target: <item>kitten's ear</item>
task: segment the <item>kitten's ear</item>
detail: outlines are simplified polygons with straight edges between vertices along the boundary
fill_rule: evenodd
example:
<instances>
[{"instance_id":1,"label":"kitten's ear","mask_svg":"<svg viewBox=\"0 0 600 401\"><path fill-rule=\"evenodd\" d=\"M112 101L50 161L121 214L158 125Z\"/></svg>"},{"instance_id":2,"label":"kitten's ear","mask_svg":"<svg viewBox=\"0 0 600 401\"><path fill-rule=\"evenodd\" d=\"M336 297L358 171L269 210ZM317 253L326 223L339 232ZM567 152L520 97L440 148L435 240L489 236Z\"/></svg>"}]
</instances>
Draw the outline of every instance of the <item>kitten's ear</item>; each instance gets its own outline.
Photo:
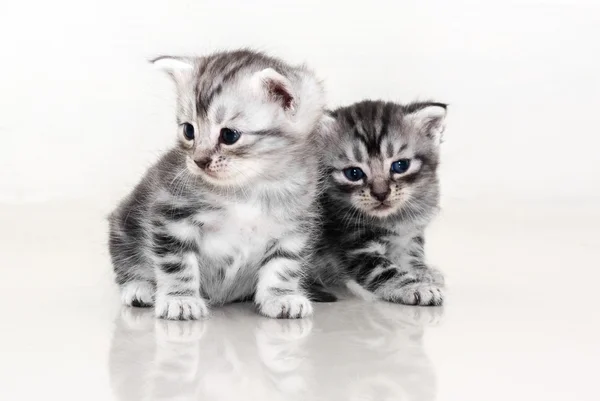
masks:
<instances>
[{"instance_id":1,"label":"kitten's ear","mask_svg":"<svg viewBox=\"0 0 600 401\"><path fill-rule=\"evenodd\" d=\"M407 116L418 130L429 138L435 141L436 144L440 144L445 127L445 119L447 112L447 105L440 103L429 103L408 114Z\"/></svg>"},{"instance_id":2,"label":"kitten's ear","mask_svg":"<svg viewBox=\"0 0 600 401\"><path fill-rule=\"evenodd\" d=\"M178 86L187 82L193 75L197 60L195 58L187 57L163 56L150 60L150 61L153 66L169 74Z\"/></svg>"},{"instance_id":3,"label":"kitten's ear","mask_svg":"<svg viewBox=\"0 0 600 401\"><path fill-rule=\"evenodd\" d=\"M295 95L291 83L288 79L271 68L268 68L256 73L253 77L253 84L256 90L270 101L278 103L285 111L294 111L296 104Z\"/></svg>"},{"instance_id":4,"label":"kitten's ear","mask_svg":"<svg viewBox=\"0 0 600 401\"><path fill-rule=\"evenodd\" d=\"M317 136L317 142L320 146L325 147L329 147L330 144L335 142L335 137L334 133L338 128L338 121L335 116L331 111L326 111L319 120L317 124L316 130Z\"/></svg>"},{"instance_id":5,"label":"kitten's ear","mask_svg":"<svg viewBox=\"0 0 600 401\"><path fill-rule=\"evenodd\" d=\"M321 137L329 137L336 130L337 124L337 120L332 112L326 111L321 118L318 123L318 127L317 128Z\"/></svg>"}]
</instances>

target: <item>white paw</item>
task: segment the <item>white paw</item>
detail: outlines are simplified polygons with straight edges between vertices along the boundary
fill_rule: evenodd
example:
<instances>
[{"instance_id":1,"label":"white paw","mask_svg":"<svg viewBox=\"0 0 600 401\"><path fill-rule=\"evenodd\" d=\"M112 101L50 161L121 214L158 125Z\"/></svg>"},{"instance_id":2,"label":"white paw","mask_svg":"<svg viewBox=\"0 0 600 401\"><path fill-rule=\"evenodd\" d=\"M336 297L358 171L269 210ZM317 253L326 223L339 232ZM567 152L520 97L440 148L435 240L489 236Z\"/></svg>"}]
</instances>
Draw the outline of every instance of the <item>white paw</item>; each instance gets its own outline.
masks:
<instances>
[{"instance_id":1,"label":"white paw","mask_svg":"<svg viewBox=\"0 0 600 401\"><path fill-rule=\"evenodd\" d=\"M385 299L389 301L396 302L407 305L434 306L439 306L443 304L444 297L443 288L437 284L418 282L403 286L397 289L392 289L389 294L386 294Z\"/></svg>"},{"instance_id":2,"label":"white paw","mask_svg":"<svg viewBox=\"0 0 600 401\"><path fill-rule=\"evenodd\" d=\"M303 318L312 315L313 309L309 300L306 296L299 294L291 294L293 295L274 296L270 296L261 301L258 306L260 313L265 316L273 318Z\"/></svg>"},{"instance_id":3,"label":"white paw","mask_svg":"<svg viewBox=\"0 0 600 401\"><path fill-rule=\"evenodd\" d=\"M142 281L134 281L126 284L121 287L121 295L122 303L127 306L140 307L151 307L154 303L154 287L150 283Z\"/></svg>"},{"instance_id":4,"label":"white paw","mask_svg":"<svg viewBox=\"0 0 600 401\"><path fill-rule=\"evenodd\" d=\"M208 306L204 300L198 297L177 297L170 296L166 297L159 297L156 302L155 309L155 315L160 318L171 320L197 320L208 316L209 312Z\"/></svg>"}]
</instances>

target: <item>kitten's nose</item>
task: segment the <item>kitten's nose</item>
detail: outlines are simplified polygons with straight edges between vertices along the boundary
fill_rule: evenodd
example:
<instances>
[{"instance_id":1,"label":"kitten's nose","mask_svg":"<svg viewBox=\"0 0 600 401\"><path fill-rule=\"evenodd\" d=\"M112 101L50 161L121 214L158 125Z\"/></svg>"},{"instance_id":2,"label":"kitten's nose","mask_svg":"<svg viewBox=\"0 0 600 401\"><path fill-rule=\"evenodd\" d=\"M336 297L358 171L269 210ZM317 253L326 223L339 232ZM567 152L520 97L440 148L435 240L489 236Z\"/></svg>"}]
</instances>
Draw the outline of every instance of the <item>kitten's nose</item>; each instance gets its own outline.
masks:
<instances>
[{"instance_id":1,"label":"kitten's nose","mask_svg":"<svg viewBox=\"0 0 600 401\"><path fill-rule=\"evenodd\" d=\"M371 191L371 196L378 200L378 201L382 202L387 198L391 191L390 191L389 187L384 189L386 190L372 188Z\"/></svg>"},{"instance_id":2,"label":"kitten's nose","mask_svg":"<svg viewBox=\"0 0 600 401\"><path fill-rule=\"evenodd\" d=\"M211 160L211 158L209 157L202 157L204 158L194 159L195 164L202 169L204 169L210 164Z\"/></svg>"}]
</instances>

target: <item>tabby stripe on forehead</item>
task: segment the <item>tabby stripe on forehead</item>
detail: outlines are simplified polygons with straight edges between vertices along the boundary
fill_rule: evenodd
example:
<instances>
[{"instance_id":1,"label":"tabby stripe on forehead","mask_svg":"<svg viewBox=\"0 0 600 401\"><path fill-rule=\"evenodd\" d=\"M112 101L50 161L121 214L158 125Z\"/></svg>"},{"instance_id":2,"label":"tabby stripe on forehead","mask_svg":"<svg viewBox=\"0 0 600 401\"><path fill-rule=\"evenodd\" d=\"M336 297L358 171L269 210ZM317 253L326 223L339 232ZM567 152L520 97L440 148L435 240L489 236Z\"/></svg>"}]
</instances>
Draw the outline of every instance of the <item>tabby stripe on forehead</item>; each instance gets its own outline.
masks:
<instances>
[{"instance_id":1,"label":"tabby stripe on forehead","mask_svg":"<svg viewBox=\"0 0 600 401\"><path fill-rule=\"evenodd\" d=\"M373 151L373 145L372 147L368 139L368 138L361 134L360 133L356 126L353 131L353 136L354 134L355 138L362 142L366 149L368 154L373 154L372 149Z\"/></svg>"},{"instance_id":2,"label":"tabby stripe on forehead","mask_svg":"<svg viewBox=\"0 0 600 401\"><path fill-rule=\"evenodd\" d=\"M205 110L208 111L208 108L212 102L214 97L218 95L222 92L223 87L221 83L220 83L214 87L211 87L210 92L206 95L205 104Z\"/></svg>"},{"instance_id":3,"label":"tabby stripe on forehead","mask_svg":"<svg viewBox=\"0 0 600 401\"><path fill-rule=\"evenodd\" d=\"M355 121L355 127L358 133L364 138L368 141L369 141L369 134L366 129L365 127L364 120L360 111L360 109L354 109L356 110L352 110L351 114Z\"/></svg>"},{"instance_id":4,"label":"tabby stripe on forehead","mask_svg":"<svg viewBox=\"0 0 600 401\"><path fill-rule=\"evenodd\" d=\"M213 97L215 92L211 89L220 86L220 84L215 87L215 78L210 80L201 80L202 85L197 85L195 88L195 93L197 101L196 107L198 115L206 115L209 105L212 100L211 94ZM216 64L223 59L218 57L216 58L212 58L207 61L205 65L200 68L200 76L214 75L212 70L215 63Z\"/></svg>"},{"instance_id":5,"label":"tabby stripe on forehead","mask_svg":"<svg viewBox=\"0 0 600 401\"><path fill-rule=\"evenodd\" d=\"M391 120L391 116L393 105L392 103L386 103L383 108L381 129L378 136L379 137L379 141L388 134L389 127Z\"/></svg>"},{"instance_id":6,"label":"tabby stripe on forehead","mask_svg":"<svg viewBox=\"0 0 600 401\"><path fill-rule=\"evenodd\" d=\"M207 108L211 103L214 97L222 92L223 85L229 82L233 77L236 74L244 67L247 60L249 56L246 56L240 60L236 62L227 62L227 60L222 60L227 64L223 66L214 66L217 67L222 67L218 69L225 69L225 67L229 67L229 70L226 72L218 71L214 72L218 74L224 73L218 85L206 95L205 103Z\"/></svg>"},{"instance_id":7,"label":"tabby stripe on forehead","mask_svg":"<svg viewBox=\"0 0 600 401\"><path fill-rule=\"evenodd\" d=\"M353 118L349 112L345 112L344 115L346 122L351 129L356 127L355 126L356 124Z\"/></svg>"},{"instance_id":8,"label":"tabby stripe on forehead","mask_svg":"<svg viewBox=\"0 0 600 401\"><path fill-rule=\"evenodd\" d=\"M393 143L390 141L387 142L386 151L386 156L389 158L393 157L394 155Z\"/></svg>"},{"instance_id":9,"label":"tabby stripe on forehead","mask_svg":"<svg viewBox=\"0 0 600 401\"><path fill-rule=\"evenodd\" d=\"M375 143L372 150L369 154L375 155L381 152L381 145L384 138L388 135L390 122L391 122L391 116L393 105L392 103L386 103L383 108L382 114L381 118L382 118L381 128L380 133L376 134Z\"/></svg>"},{"instance_id":10,"label":"tabby stripe on forehead","mask_svg":"<svg viewBox=\"0 0 600 401\"><path fill-rule=\"evenodd\" d=\"M223 75L222 82L226 83L232 79L234 75L238 73L247 63L251 56L247 55L241 59L237 61L237 63L232 66L228 72Z\"/></svg>"},{"instance_id":11,"label":"tabby stripe on forehead","mask_svg":"<svg viewBox=\"0 0 600 401\"><path fill-rule=\"evenodd\" d=\"M363 159L361 150L358 144L356 143L354 143L352 149L353 154L354 158L357 163L363 163L364 161Z\"/></svg>"},{"instance_id":12,"label":"tabby stripe on forehead","mask_svg":"<svg viewBox=\"0 0 600 401\"><path fill-rule=\"evenodd\" d=\"M215 85L214 83L219 77L214 78L210 87L200 89L197 98L198 100L197 105L198 113L206 114L215 96L221 93L223 89L223 84L227 83L243 68L244 68L251 57L249 55L245 55L240 59L233 62L226 59L222 59L212 60L212 63L205 68L205 72L215 75L221 75L219 83ZM228 71L225 69L229 67Z\"/></svg>"}]
</instances>

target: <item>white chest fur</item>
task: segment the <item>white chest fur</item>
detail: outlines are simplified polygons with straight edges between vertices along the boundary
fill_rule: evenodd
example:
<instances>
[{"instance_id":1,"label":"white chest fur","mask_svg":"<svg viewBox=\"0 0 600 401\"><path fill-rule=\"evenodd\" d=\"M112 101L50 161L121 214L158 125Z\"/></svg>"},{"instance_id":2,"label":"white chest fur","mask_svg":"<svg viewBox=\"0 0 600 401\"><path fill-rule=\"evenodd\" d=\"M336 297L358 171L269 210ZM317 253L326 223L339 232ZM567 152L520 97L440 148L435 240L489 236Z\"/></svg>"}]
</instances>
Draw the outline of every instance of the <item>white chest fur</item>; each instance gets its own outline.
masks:
<instances>
[{"instance_id":1,"label":"white chest fur","mask_svg":"<svg viewBox=\"0 0 600 401\"><path fill-rule=\"evenodd\" d=\"M200 243L201 254L211 259L234 259L243 261L247 263L251 263L262 257L269 242L283 233L284 226L272 217L266 214L260 204L238 203L226 205L223 210L203 214L198 220L203 223L203 233Z\"/></svg>"}]
</instances>

